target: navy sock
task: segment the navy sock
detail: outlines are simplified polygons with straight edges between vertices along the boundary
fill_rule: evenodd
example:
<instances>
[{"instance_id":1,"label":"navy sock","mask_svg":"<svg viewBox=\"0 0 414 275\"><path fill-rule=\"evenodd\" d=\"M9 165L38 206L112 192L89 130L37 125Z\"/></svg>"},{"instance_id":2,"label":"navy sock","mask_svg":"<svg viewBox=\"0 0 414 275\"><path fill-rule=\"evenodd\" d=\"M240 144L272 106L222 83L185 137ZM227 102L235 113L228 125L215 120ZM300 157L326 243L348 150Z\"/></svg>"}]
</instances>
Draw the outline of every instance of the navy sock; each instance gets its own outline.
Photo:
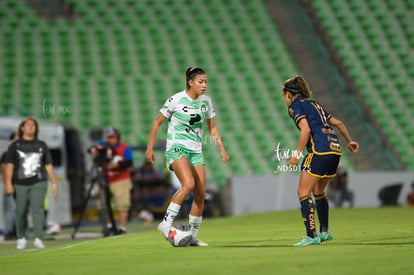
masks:
<instances>
[{"instance_id":1,"label":"navy sock","mask_svg":"<svg viewBox=\"0 0 414 275\"><path fill-rule=\"evenodd\" d=\"M315 200L318 217L320 225L320 232L328 232L329 212L329 206L327 198L326 200L326 196L324 193L321 195L315 195Z\"/></svg>"},{"instance_id":2,"label":"navy sock","mask_svg":"<svg viewBox=\"0 0 414 275\"><path fill-rule=\"evenodd\" d=\"M315 222L315 217L314 213L315 211L312 198L308 197L304 197L300 199L301 209L302 216L304 220L304 224L306 228L307 236L313 238L317 236Z\"/></svg>"}]
</instances>

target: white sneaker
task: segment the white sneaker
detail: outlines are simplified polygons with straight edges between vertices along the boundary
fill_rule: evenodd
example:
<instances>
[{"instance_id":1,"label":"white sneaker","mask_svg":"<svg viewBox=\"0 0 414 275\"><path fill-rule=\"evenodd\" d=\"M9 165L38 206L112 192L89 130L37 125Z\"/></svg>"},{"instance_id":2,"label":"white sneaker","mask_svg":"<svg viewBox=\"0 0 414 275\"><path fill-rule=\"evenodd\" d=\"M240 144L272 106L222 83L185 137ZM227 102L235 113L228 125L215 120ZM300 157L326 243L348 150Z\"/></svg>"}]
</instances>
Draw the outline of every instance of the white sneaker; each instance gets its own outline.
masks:
<instances>
[{"instance_id":1,"label":"white sneaker","mask_svg":"<svg viewBox=\"0 0 414 275\"><path fill-rule=\"evenodd\" d=\"M208 246L208 244L200 240L196 237L193 237L191 244L191 246L197 246L204 247Z\"/></svg>"},{"instance_id":2,"label":"white sneaker","mask_svg":"<svg viewBox=\"0 0 414 275\"><path fill-rule=\"evenodd\" d=\"M164 222L162 222L158 225L157 229L162 233L165 238L167 238L170 230L171 228L171 227L168 223Z\"/></svg>"},{"instance_id":3,"label":"white sneaker","mask_svg":"<svg viewBox=\"0 0 414 275\"><path fill-rule=\"evenodd\" d=\"M25 249L27 242L25 238L19 238L21 239L17 239L17 249L21 250L24 249Z\"/></svg>"},{"instance_id":4,"label":"white sneaker","mask_svg":"<svg viewBox=\"0 0 414 275\"><path fill-rule=\"evenodd\" d=\"M37 238L35 238L34 243L33 243L35 247L40 249L45 248L45 247L41 239Z\"/></svg>"}]
</instances>

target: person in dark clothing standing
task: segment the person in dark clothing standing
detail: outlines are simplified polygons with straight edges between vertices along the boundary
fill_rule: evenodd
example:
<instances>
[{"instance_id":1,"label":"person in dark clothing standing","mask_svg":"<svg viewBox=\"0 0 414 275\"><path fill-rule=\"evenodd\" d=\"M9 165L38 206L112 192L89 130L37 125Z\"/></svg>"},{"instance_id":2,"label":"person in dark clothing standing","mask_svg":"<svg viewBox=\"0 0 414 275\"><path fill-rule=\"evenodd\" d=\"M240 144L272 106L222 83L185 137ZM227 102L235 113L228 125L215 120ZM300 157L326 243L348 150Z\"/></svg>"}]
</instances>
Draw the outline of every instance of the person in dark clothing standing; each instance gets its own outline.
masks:
<instances>
[{"instance_id":1,"label":"person in dark clothing standing","mask_svg":"<svg viewBox=\"0 0 414 275\"><path fill-rule=\"evenodd\" d=\"M42 241L44 227L44 201L48 185L48 176L52 186L52 193L56 197L58 192L53 168L51 155L45 142L38 139L39 126L36 119L29 117L22 121L18 128L18 139L11 144L8 149L5 160L6 164L5 175L5 190L6 194L14 194L16 203L15 217L17 236L17 249L25 249L27 241L28 217L29 207L32 217L35 237L33 245L37 248L43 248L45 247Z\"/></svg>"}]
</instances>

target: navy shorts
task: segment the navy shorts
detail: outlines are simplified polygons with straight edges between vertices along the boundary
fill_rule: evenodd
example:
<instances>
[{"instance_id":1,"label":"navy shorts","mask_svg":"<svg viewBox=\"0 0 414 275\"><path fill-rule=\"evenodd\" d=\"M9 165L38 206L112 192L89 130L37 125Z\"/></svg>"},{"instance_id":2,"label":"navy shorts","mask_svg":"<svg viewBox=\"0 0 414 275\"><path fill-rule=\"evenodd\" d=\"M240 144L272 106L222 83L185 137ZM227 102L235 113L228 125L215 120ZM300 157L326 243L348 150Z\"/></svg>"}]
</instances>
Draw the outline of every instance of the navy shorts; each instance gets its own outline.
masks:
<instances>
[{"instance_id":1,"label":"navy shorts","mask_svg":"<svg viewBox=\"0 0 414 275\"><path fill-rule=\"evenodd\" d=\"M311 175L316 177L323 178L330 178L335 176L337 168L339 164L340 159L340 155L335 154L317 155L313 153L309 153L304 159L301 166L301 171L305 171Z\"/></svg>"}]
</instances>

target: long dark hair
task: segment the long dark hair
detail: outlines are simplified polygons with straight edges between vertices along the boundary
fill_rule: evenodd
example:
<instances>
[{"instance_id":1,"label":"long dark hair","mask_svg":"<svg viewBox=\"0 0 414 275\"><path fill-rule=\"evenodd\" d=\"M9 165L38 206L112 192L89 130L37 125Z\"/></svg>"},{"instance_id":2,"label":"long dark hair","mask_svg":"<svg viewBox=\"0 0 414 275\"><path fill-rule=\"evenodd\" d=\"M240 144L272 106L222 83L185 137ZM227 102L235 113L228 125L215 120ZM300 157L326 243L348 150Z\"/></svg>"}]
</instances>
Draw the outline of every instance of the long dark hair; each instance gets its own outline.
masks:
<instances>
[{"instance_id":1,"label":"long dark hair","mask_svg":"<svg viewBox=\"0 0 414 275\"><path fill-rule=\"evenodd\" d=\"M204 74L206 74L204 70L200 68L196 67L190 67L185 70L186 81L186 88L188 89L190 88L189 81L194 79L197 75Z\"/></svg>"},{"instance_id":2,"label":"long dark hair","mask_svg":"<svg viewBox=\"0 0 414 275\"><path fill-rule=\"evenodd\" d=\"M23 132L22 128L25 124L26 122L30 120L34 122L36 130L35 131L34 137L37 138L38 136L39 128L39 124L37 120L35 118L31 117L28 117L22 121L19 125L18 129L17 130L17 134L19 138L22 138L24 133Z\"/></svg>"}]
</instances>

